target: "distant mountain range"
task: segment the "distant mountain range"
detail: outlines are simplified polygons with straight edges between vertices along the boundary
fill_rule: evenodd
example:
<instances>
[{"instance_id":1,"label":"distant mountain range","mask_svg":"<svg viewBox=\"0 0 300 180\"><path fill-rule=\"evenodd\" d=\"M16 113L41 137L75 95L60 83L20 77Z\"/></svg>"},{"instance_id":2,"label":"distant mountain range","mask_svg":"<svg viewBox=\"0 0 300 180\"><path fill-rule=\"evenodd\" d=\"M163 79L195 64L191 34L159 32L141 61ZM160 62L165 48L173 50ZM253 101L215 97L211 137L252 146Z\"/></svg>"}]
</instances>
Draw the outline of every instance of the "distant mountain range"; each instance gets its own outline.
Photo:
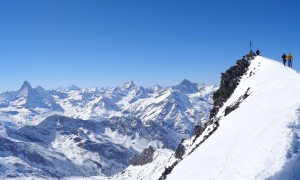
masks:
<instances>
[{"instance_id":1,"label":"distant mountain range","mask_svg":"<svg viewBox=\"0 0 300 180\"><path fill-rule=\"evenodd\" d=\"M208 121L210 111L212 107L212 95L217 90L217 86L210 86L194 83L184 79L179 85L164 88L158 85L148 88L136 86L131 80L120 86L113 88L90 88L82 89L75 86L53 90L46 90L41 87L32 88L29 82L25 81L19 91L7 92L0 95L0 136L0 175L4 177L23 177L27 176L46 177L90 176L95 175L111 176L125 169L130 164L130 160L139 155L142 151L150 146L156 149L166 149L175 150L182 138L188 138L192 135L195 124L200 124Z\"/></svg>"}]
</instances>

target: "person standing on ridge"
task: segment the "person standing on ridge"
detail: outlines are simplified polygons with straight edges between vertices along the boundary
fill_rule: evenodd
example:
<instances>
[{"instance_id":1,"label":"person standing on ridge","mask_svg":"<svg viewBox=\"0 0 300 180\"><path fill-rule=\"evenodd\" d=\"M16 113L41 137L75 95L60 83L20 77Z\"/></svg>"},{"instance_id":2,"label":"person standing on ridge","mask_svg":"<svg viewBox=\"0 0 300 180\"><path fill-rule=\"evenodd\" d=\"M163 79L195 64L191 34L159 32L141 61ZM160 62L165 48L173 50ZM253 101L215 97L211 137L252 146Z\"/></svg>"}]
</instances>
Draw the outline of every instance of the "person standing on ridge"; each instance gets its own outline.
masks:
<instances>
[{"instance_id":1,"label":"person standing on ridge","mask_svg":"<svg viewBox=\"0 0 300 180\"><path fill-rule=\"evenodd\" d=\"M282 57L281 57L283 61L284 67L286 63L286 57L288 57L284 54L286 53L283 53Z\"/></svg>"},{"instance_id":2,"label":"person standing on ridge","mask_svg":"<svg viewBox=\"0 0 300 180\"><path fill-rule=\"evenodd\" d=\"M288 67L292 67L292 63L293 57L290 52L287 56L288 66Z\"/></svg>"},{"instance_id":3,"label":"person standing on ridge","mask_svg":"<svg viewBox=\"0 0 300 180\"><path fill-rule=\"evenodd\" d=\"M257 48L256 55L260 55L260 52Z\"/></svg>"}]
</instances>

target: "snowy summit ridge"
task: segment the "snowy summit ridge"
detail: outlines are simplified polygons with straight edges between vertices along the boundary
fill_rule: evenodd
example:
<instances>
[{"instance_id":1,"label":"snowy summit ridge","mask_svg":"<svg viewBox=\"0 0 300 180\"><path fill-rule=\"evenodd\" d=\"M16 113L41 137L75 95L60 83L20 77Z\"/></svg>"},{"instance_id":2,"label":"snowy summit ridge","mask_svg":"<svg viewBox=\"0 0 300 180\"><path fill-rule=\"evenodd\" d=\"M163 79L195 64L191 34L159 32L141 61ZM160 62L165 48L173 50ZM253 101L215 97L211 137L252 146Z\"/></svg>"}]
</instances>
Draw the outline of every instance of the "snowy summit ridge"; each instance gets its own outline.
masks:
<instances>
[{"instance_id":1,"label":"snowy summit ridge","mask_svg":"<svg viewBox=\"0 0 300 180\"><path fill-rule=\"evenodd\" d=\"M284 66L276 61L259 56L257 56L251 63L246 73L242 76L239 84L230 97L224 103L220 108L213 119L214 123L208 125L202 134L196 139L192 139L183 143L186 150L182 160L174 168L167 178L171 180L188 179L222 179L226 180L239 179L249 179L296 180L300 179L300 98L300 75L292 69ZM212 129L216 130L209 135Z\"/></svg>"}]
</instances>

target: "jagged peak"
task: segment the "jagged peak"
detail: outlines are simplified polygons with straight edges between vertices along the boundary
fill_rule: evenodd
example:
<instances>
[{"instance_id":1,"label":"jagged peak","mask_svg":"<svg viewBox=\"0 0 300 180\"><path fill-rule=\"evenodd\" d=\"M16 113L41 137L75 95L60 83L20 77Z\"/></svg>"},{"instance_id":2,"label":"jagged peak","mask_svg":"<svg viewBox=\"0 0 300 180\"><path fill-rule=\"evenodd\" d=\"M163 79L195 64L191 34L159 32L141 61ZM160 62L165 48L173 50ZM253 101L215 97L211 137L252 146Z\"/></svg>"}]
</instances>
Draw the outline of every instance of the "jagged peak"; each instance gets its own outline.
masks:
<instances>
[{"instance_id":1,"label":"jagged peak","mask_svg":"<svg viewBox=\"0 0 300 180\"><path fill-rule=\"evenodd\" d=\"M194 93L198 92L198 84L196 83L194 83L186 79L184 79L179 85L171 87L177 90L179 90L185 93Z\"/></svg>"},{"instance_id":2,"label":"jagged peak","mask_svg":"<svg viewBox=\"0 0 300 180\"><path fill-rule=\"evenodd\" d=\"M42 94L46 94L47 92L43 87L39 86L34 89L37 93Z\"/></svg>"},{"instance_id":3,"label":"jagged peak","mask_svg":"<svg viewBox=\"0 0 300 180\"><path fill-rule=\"evenodd\" d=\"M189 80L186 79L182 80L182 82L178 85L193 85L193 83Z\"/></svg>"},{"instance_id":4,"label":"jagged peak","mask_svg":"<svg viewBox=\"0 0 300 180\"><path fill-rule=\"evenodd\" d=\"M130 89L136 86L132 80L130 80L126 82L121 86L122 88L123 89Z\"/></svg>"},{"instance_id":5,"label":"jagged peak","mask_svg":"<svg viewBox=\"0 0 300 180\"><path fill-rule=\"evenodd\" d=\"M32 89L32 87L28 81L24 81L22 86L20 90L31 89Z\"/></svg>"},{"instance_id":6,"label":"jagged peak","mask_svg":"<svg viewBox=\"0 0 300 180\"><path fill-rule=\"evenodd\" d=\"M156 84L156 85L151 86L153 87L148 88L154 92L158 92L162 90L164 88L162 86Z\"/></svg>"},{"instance_id":7,"label":"jagged peak","mask_svg":"<svg viewBox=\"0 0 300 180\"><path fill-rule=\"evenodd\" d=\"M34 91L34 90L28 81L24 81L24 82L20 90L18 91L17 92L18 96L17 94L17 97L24 97L28 96L28 95L33 93Z\"/></svg>"}]
</instances>

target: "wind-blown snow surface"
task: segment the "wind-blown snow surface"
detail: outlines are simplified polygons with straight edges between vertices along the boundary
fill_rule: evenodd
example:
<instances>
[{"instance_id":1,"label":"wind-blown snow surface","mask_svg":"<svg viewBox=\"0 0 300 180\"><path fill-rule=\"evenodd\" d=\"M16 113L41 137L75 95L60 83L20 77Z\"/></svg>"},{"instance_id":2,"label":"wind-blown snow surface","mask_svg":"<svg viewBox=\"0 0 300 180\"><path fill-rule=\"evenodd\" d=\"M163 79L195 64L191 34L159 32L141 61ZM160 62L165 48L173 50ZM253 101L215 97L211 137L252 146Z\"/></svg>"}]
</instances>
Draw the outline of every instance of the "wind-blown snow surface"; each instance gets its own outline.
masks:
<instances>
[{"instance_id":1,"label":"wind-blown snow surface","mask_svg":"<svg viewBox=\"0 0 300 180\"><path fill-rule=\"evenodd\" d=\"M217 114L221 118L219 128L202 144L191 154L183 159L173 170L171 174L167 176L168 180L176 179L180 180L185 179L205 180L208 179L239 180L262 179L291 180L300 179L300 147L299 143L300 115L300 75L292 69L283 66L282 64L269 59L258 56L252 62L246 74L242 77L240 85L236 89L234 93L227 101ZM246 92L249 87L251 95L245 99L236 110L224 117L225 108L238 100Z\"/></svg>"}]
</instances>

